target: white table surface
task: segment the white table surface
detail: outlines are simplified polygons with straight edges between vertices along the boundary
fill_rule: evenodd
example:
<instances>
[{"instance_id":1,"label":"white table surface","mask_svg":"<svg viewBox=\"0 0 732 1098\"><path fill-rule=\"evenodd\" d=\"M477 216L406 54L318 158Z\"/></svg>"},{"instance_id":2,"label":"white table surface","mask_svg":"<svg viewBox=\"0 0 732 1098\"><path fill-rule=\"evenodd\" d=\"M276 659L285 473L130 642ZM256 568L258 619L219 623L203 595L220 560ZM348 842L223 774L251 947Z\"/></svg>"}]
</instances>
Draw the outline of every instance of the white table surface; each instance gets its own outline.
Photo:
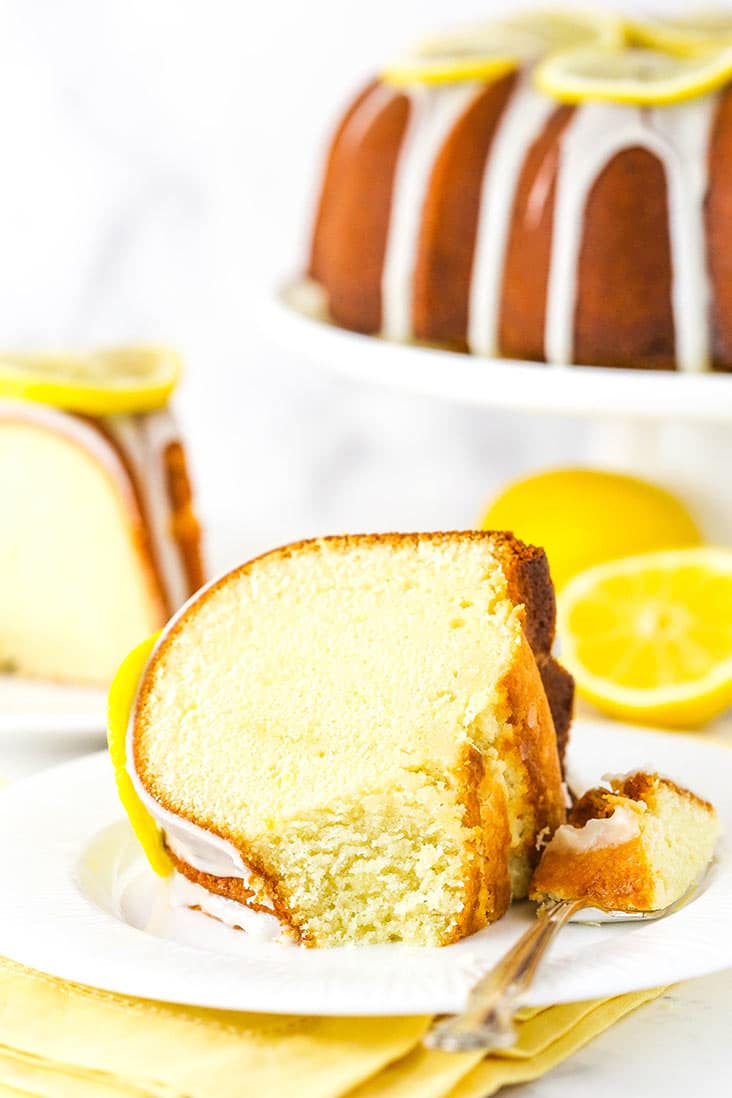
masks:
<instances>
[{"instance_id":1,"label":"white table surface","mask_svg":"<svg viewBox=\"0 0 732 1098\"><path fill-rule=\"evenodd\" d=\"M545 1077L533 1083L512 1089L517 1098L564 1098L614 1098L625 1092L632 1098L660 1098L704 1092L712 1098L728 1095L732 1073L732 1042L729 1035L732 1016L732 971L682 984L619 1023ZM103 737L65 739L0 735L0 772L5 780L14 781L104 745ZM707 734L732 746L732 722L727 722Z\"/></svg>"}]
</instances>

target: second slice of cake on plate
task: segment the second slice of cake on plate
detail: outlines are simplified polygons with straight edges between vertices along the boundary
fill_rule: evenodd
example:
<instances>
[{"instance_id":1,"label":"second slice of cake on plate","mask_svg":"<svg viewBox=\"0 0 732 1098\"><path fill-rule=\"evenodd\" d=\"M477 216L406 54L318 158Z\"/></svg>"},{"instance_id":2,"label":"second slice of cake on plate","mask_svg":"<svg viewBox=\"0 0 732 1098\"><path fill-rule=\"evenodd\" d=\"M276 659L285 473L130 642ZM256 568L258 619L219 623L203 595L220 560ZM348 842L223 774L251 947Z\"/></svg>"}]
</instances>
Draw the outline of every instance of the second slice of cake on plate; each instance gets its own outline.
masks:
<instances>
[{"instance_id":1,"label":"second slice of cake on plate","mask_svg":"<svg viewBox=\"0 0 732 1098\"><path fill-rule=\"evenodd\" d=\"M513 897L526 896L539 836L553 833L565 818L560 758L571 714L571 681L550 655L554 631L554 597L545 556L506 534L464 533L335 537L288 546L248 563L202 591L170 625L145 660L129 714L112 714L111 740L120 787L134 823L159 870L173 869L199 887L198 898L222 896L278 922L288 936L310 947L399 941L417 945L441 945L458 940L502 916Z\"/></svg>"},{"instance_id":2,"label":"second slice of cake on plate","mask_svg":"<svg viewBox=\"0 0 732 1098\"><path fill-rule=\"evenodd\" d=\"M204 581L199 526L194 510L184 445L168 400L179 371L177 354L165 348L118 348L104 351L48 354L0 353L0 671L64 684L108 686L125 651L163 624Z\"/></svg>"}]
</instances>

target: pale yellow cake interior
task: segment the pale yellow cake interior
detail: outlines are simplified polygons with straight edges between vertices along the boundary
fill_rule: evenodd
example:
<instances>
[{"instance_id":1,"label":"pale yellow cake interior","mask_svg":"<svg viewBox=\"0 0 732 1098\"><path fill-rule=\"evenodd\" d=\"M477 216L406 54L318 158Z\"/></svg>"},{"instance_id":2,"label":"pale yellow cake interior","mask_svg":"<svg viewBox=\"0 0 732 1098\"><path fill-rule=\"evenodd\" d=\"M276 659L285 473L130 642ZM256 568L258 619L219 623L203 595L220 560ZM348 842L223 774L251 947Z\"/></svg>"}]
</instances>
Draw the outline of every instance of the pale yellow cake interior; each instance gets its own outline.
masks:
<instances>
[{"instance_id":1,"label":"pale yellow cake interior","mask_svg":"<svg viewBox=\"0 0 732 1098\"><path fill-rule=\"evenodd\" d=\"M311 944L397 940L428 945L450 940L467 902L466 878L486 875L482 827L467 823L465 760L476 753L485 768L483 822L495 816L497 829L506 814L505 766L496 748L508 717L501 683L522 641L520 614L507 598L505 578L484 542L448 540L352 546L345 552L326 545L254 565L204 597L171 636L148 677L136 724L135 764L147 788L162 804L232 840L275 880ZM515 810L512 822L516 835L523 829Z\"/></svg>"},{"instance_id":2,"label":"pale yellow cake interior","mask_svg":"<svg viewBox=\"0 0 732 1098\"><path fill-rule=\"evenodd\" d=\"M640 817L641 839L654 884L652 906L654 910L664 908L684 895L711 859L720 830L719 822L715 812L707 805L676 790L672 784L660 780Z\"/></svg>"},{"instance_id":3,"label":"pale yellow cake interior","mask_svg":"<svg viewBox=\"0 0 732 1098\"><path fill-rule=\"evenodd\" d=\"M135 544L130 515L135 502L125 499L97 458L71 440L47 428L14 419L0 423L0 668L45 678L104 684L110 682L122 657L136 643L160 625L162 611Z\"/></svg>"}]
</instances>

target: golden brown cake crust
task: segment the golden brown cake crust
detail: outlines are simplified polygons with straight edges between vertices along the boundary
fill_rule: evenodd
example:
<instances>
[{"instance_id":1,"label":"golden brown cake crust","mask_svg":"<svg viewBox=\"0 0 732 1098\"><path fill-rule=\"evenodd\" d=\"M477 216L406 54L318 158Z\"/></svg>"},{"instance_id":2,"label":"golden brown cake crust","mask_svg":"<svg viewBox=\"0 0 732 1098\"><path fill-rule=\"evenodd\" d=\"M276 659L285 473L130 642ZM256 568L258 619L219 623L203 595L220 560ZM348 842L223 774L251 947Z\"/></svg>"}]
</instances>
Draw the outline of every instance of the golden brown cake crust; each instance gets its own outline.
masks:
<instances>
[{"instance_id":1,"label":"golden brown cake crust","mask_svg":"<svg viewBox=\"0 0 732 1098\"><path fill-rule=\"evenodd\" d=\"M573 713L574 701L574 679L551 655L556 630L556 601L547 558L543 549L523 543L510 532L492 532L494 550L499 556L507 580L510 600L525 607L524 632L536 660L553 719L560 761L563 765Z\"/></svg>"},{"instance_id":2,"label":"golden brown cake crust","mask_svg":"<svg viewBox=\"0 0 732 1098\"><path fill-rule=\"evenodd\" d=\"M544 851L532 879L530 893L531 899L542 899L547 894L560 899L572 899L589 896L596 905L606 910L626 910L647 909L651 907L654 887L652 874L643 847L639 830L637 836L621 843L586 849L569 856L566 851L557 851L550 845ZM580 829L593 819L609 819L618 807L628 807L626 798L601 788L595 788L587 791L568 812L568 825Z\"/></svg>"},{"instance_id":3,"label":"golden brown cake crust","mask_svg":"<svg viewBox=\"0 0 732 1098\"><path fill-rule=\"evenodd\" d=\"M635 801L642 801L647 803L653 796L659 786L663 786L677 795L690 801L712 813L715 811L711 803L700 797L687 788L678 785L671 779L654 772L637 771L620 780L612 782L614 792Z\"/></svg>"},{"instance_id":4,"label":"golden brown cake crust","mask_svg":"<svg viewBox=\"0 0 732 1098\"><path fill-rule=\"evenodd\" d=\"M732 178L732 88L727 88L722 93L711 137L708 168L709 172L708 191L705 212L710 274L712 283L712 338L713 368L722 371L732 371L732 229L732 188L729 183Z\"/></svg>"},{"instance_id":5,"label":"golden brown cake crust","mask_svg":"<svg viewBox=\"0 0 732 1098\"><path fill-rule=\"evenodd\" d=\"M355 331L373 333L380 330L382 319L381 281L387 245L392 193L398 157L410 114L410 103L407 96L378 83L357 98L332 144L312 246L311 266L328 294L330 311L335 321Z\"/></svg>"},{"instance_id":6,"label":"golden brown cake crust","mask_svg":"<svg viewBox=\"0 0 732 1098\"><path fill-rule=\"evenodd\" d=\"M552 834L565 819L565 807L561 783L562 777L551 713L537 666L527 642L523 637L521 648L504 683L508 705L508 717L514 733L501 742L500 753L509 763L512 759L515 772L523 772L527 786L524 798L524 811L533 817L533 825L526 828L526 836L522 848L514 851L527 857L532 867L538 857L534 837L544 832Z\"/></svg>"},{"instance_id":7,"label":"golden brown cake crust","mask_svg":"<svg viewBox=\"0 0 732 1098\"><path fill-rule=\"evenodd\" d=\"M192 491L184 448L179 440L168 444L162 456L171 511L170 533L180 554L187 580L187 596L191 595L204 583L204 575L200 527L193 510ZM154 582L157 598L161 605L161 625L179 608L172 604L168 596L161 565L157 558L154 545L149 533L150 525L143 492L136 471L125 450L112 431L107 429L103 419L87 416L79 416L86 424L97 432L114 451L127 473L142 521L137 537L140 544L140 553Z\"/></svg>"},{"instance_id":8,"label":"golden brown cake crust","mask_svg":"<svg viewBox=\"0 0 732 1098\"><path fill-rule=\"evenodd\" d=\"M188 594L192 594L201 587L205 579L203 564L201 541L201 528L193 508L192 488L189 476L185 451L181 442L175 440L167 446L164 455L167 485L172 511L172 533L180 551L188 583Z\"/></svg>"},{"instance_id":9,"label":"golden brown cake crust","mask_svg":"<svg viewBox=\"0 0 732 1098\"><path fill-rule=\"evenodd\" d=\"M672 266L665 171L660 161L644 148L626 148L615 156L598 176L587 199L583 240L578 263L574 358L580 364L652 369L675 369L675 343L673 309L671 300Z\"/></svg>"},{"instance_id":10,"label":"golden brown cake crust","mask_svg":"<svg viewBox=\"0 0 732 1098\"><path fill-rule=\"evenodd\" d=\"M166 851L177 871L193 883L201 886L210 892L241 903L252 910L275 915L293 940L304 945L312 944L302 932L277 887L277 882L264 871L251 856L242 859L257 879L257 895L241 878L216 876L199 871L173 853L166 844Z\"/></svg>"},{"instance_id":11,"label":"golden brown cake crust","mask_svg":"<svg viewBox=\"0 0 732 1098\"><path fill-rule=\"evenodd\" d=\"M543 900L547 895L559 899L574 899L591 895L593 904L605 910L648 910L652 908L654 891L652 873L639 838L624 843L589 851L572 860L547 848L534 873L529 898Z\"/></svg>"},{"instance_id":12,"label":"golden brown cake crust","mask_svg":"<svg viewBox=\"0 0 732 1098\"><path fill-rule=\"evenodd\" d=\"M521 718L514 726L512 743L504 745L507 752L514 751L529 784L528 794L539 827L555 828L564 818L560 765L550 708L542 684L539 670L527 637L522 633L523 642L504 684L509 710ZM344 548L369 544L391 544L395 546L457 539L487 542L506 574L509 597L523 585L527 593L534 592L538 622L528 626L537 643L547 640L554 630L554 599L544 552L524 544L507 532L459 531L411 534L342 535L294 543L261 555L218 580L201 594L202 601L249 570L266 556L284 559L303 552L318 552L324 544ZM488 890L483 882L477 848L471 862L466 864L463 876L465 899L462 917L448 941L456 941L503 914L510 902L510 886L505 871L496 872L494 889ZM287 891L253 852L224 829L214 828L211 820L201 818L191 821L233 843L256 878L257 896L266 896L280 919L304 945L313 945L303 925L288 905ZM465 827L484 829L484 855L494 867L498 857L497 837L482 820L480 791L486 778L480 752L468 744L455 774L465 807ZM177 619L154 652L141 685L134 718L136 728L145 725L152 669L163 659L173 637L184 627L187 617L197 609L194 602ZM251 905L252 891L241 880L215 877L197 871L175 858L176 867L189 879L217 893ZM137 734L133 738L133 765L142 785L152 793L154 785L147 776L147 762ZM155 797L163 808L177 814L177 807L159 795ZM524 605L523 622L533 618L532 607ZM542 576L549 588L544 590Z\"/></svg>"},{"instance_id":13,"label":"golden brown cake crust","mask_svg":"<svg viewBox=\"0 0 732 1098\"><path fill-rule=\"evenodd\" d=\"M332 244L333 222L337 215L340 188L341 184L339 179L340 157L344 137L354 115L377 85L377 80L372 80L356 96L342 116L328 150L322 185L314 225L308 269L308 276L317 281L324 281L327 277L328 252Z\"/></svg>"},{"instance_id":14,"label":"golden brown cake crust","mask_svg":"<svg viewBox=\"0 0 732 1098\"><path fill-rule=\"evenodd\" d=\"M432 171L423 212L414 276L413 325L415 338L454 345L457 349L466 350L470 288L485 162L501 117L516 81L516 74L512 73L486 86L458 121L443 146Z\"/></svg>"},{"instance_id":15,"label":"golden brown cake crust","mask_svg":"<svg viewBox=\"0 0 732 1098\"><path fill-rule=\"evenodd\" d=\"M529 149L519 178L513 207L504 267L499 317L499 342L501 353L507 356L539 360L545 359L544 340L547 296L551 258L556 183L559 161L559 140L574 113L573 107L558 107L549 120L544 130Z\"/></svg>"}]
</instances>

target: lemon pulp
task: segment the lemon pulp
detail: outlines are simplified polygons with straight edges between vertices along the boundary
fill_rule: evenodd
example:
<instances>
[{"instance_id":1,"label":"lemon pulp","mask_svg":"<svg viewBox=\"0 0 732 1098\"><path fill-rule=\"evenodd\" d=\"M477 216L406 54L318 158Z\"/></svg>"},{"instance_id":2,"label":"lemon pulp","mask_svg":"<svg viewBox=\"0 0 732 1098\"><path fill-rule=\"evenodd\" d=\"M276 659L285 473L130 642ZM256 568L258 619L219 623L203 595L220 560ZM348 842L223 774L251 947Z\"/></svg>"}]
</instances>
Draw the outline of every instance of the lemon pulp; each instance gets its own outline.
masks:
<instances>
[{"instance_id":1,"label":"lemon pulp","mask_svg":"<svg viewBox=\"0 0 732 1098\"><path fill-rule=\"evenodd\" d=\"M604 711L613 715L671 727L695 727L707 722L732 703L732 550L704 547L641 555L598 566L575 577L559 596L559 621L563 661L576 678L579 691Z\"/></svg>"}]
</instances>

